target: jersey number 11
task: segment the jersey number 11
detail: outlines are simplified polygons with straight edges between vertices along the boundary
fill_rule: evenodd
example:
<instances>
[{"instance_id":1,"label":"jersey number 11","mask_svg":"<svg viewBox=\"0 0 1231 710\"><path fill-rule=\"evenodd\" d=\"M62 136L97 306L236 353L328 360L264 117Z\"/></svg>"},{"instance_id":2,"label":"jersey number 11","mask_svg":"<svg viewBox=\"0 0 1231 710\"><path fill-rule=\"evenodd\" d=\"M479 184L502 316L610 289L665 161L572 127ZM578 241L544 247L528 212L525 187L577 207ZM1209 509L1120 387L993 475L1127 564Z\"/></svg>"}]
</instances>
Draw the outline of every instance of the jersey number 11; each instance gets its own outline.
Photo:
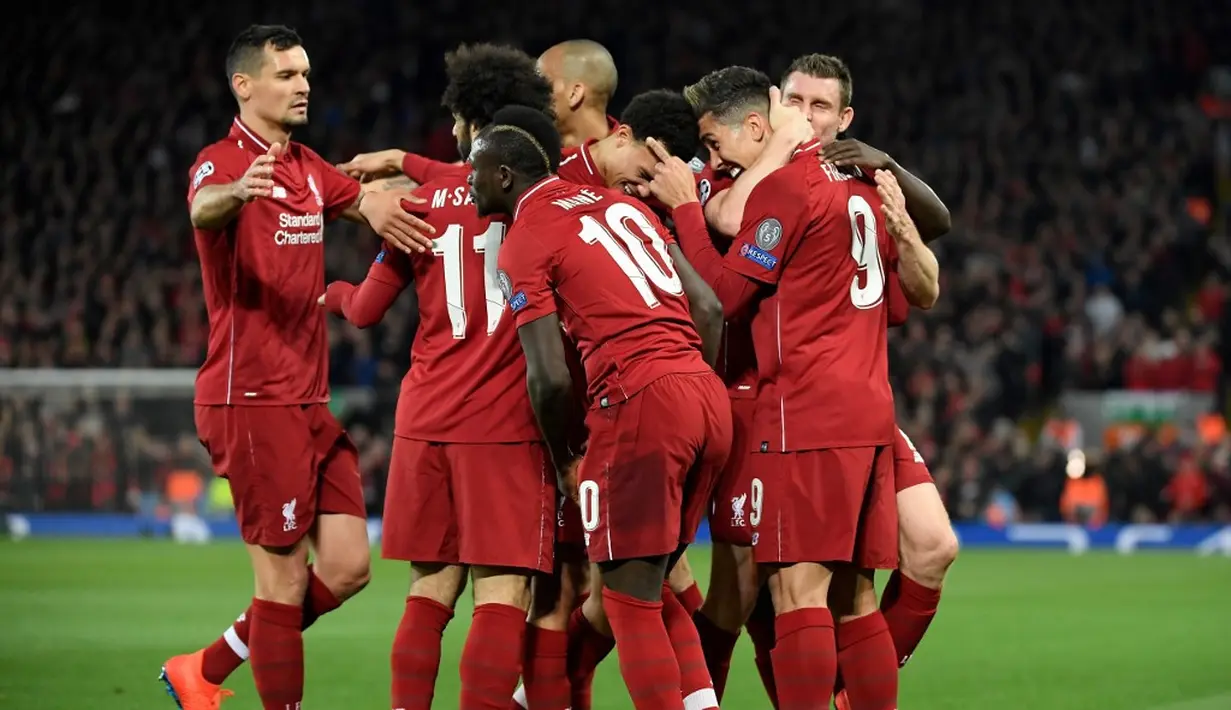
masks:
<instances>
[{"instance_id":1,"label":"jersey number 11","mask_svg":"<svg viewBox=\"0 0 1231 710\"><path fill-rule=\"evenodd\" d=\"M454 339L465 339L467 331L467 314L465 302L464 269L462 254L464 235L462 225L452 224L436 239L432 252L442 259L443 263L447 309ZM483 272L487 323L486 332L489 336L496 330L505 309L505 301L497 279L497 267L499 250L505 235L506 225L500 222L492 222L484 232L474 237L470 248L484 257Z\"/></svg>"}]
</instances>

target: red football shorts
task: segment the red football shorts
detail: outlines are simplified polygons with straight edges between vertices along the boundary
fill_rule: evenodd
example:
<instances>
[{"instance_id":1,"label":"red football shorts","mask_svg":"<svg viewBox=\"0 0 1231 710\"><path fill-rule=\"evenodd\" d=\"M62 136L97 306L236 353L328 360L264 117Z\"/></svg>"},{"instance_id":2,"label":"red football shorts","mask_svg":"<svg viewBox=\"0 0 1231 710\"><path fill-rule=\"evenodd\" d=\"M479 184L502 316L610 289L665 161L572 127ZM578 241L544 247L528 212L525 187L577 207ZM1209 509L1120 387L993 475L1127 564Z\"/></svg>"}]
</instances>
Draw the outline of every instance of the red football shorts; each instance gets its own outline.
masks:
<instances>
[{"instance_id":1,"label":"red football shorts","mask_svg":"<svg viewBox=\"0 0 1231 710\"><path fill-rule=\"evenodd\" d=\"M274 548L294 545L310 530L319 514L344 514L365 518L366 512L355 446L324 403L318 404L278 406L196 406L194 412L198 437L210 455L215 472L228 480L242 536L245 542Z\"/></svg>"},{"instance_id":2,"label":"red football shorts","mask_svg":"<svg viewBox=\"0 0 1231 710\"><path fill-rule=\"evenodd\" d=\"M579 563L588 561L585 549L585 532L582 526L580 509L577 503L566 497L561 495L558 500L557 509L557 545L556 552L562 563Z\"/></svg>"},{"instance_id":3,"label":"red football shorts","mask_svg":"<svg viewBox=\"0 0 1231 710\"><path fill-rule=\"evenodd\" d=\"M895 492L899 492L917 485L927 483L935 483L922 456L907 436L899 428L897 437L894 443L894 468Z\"/></svg>"},{"instance_id":4,"label":"red football shorts","mask_svg":"<svg viewBox=\"0 0 1231 710\"><path fill-rule=\"evenodd\" d=\"M626 401L588 412L589 447L579 470L580 511L589 559L593 562L632 559L670 554L682 543L691 542L711 500L712 488L730 453L732 431L730 404L721 380L713 373L663 376Z\"/></svg>"},{"instance_id":5,"label":"red football shorts","mask_svg":"<svg viewBox=\"0 0 1231 710\"><path fill-rule=\"evenodd\" d=\"M755 398L730 398L733 432L731 454L715 486L709 518L709 526L713 541L733 545L748 546L752 545L752 528L749 516L751 511L759 511L763 492L759 484L753 489L754 476L752 463L758 454L751 453L750 434L756 403Z\"/></svg>"},{"instance_id":6,"label":"red football shorts","mask_svg":"<svg viewBox=\"0 0 1231 710\"><path fill-rule=\"evenodd\" d=\"M542 442L476 444L440 443L395 437L387 483L382 526L382 557L404 561L506 567L547 572L552 571L556 492L555 478Z\"/></svg>"},{"instance_id":7,"label":"red football shorts","mask_svg":"<svg viewBox=\"0 0 1231 710\"><path fill-rule=\"evenodd\" d=\"M755 454L753 464L757 473L753 486L760 482L764 492L760 510L754 507L750 516L754 531L754 559L759 563L837 562L852 563L862 568L895 569L898 562L898 528L892 446L816 450L796 452Z\"/></svg>"}]
</instances>

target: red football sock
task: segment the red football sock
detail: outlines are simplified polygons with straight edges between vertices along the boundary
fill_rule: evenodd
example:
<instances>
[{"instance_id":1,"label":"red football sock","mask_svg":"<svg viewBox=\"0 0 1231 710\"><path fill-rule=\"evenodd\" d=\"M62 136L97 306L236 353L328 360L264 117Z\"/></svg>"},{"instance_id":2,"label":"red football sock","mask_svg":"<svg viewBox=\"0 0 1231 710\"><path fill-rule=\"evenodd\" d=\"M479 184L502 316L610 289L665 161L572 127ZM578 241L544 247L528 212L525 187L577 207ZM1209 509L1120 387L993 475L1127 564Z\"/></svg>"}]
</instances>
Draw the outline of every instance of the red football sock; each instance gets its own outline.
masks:
<instances>
[{"instance_id":1,"label":"red football sock","mask_svg":"<svg viewBox=\"0 0 1231 710\"><path fill-rule=\"evenodd\" d=\"M605 588L603 592L603 604L615 637L621 673L636 710L684 710L681 688L680 670L662 618L663 602L648 602Z\"/></svg>"},{"instance_id":2,"label":"red football sock","mask_svg":"<svg viewBox=\"0 0 1231 710\"><path fill-rule=\"evenodd\" d=\"M475 608L460 663L461 693L460 709L465 710L506 710L511 694L515 691L521 671L521 663L526 625L526 611L513 606L501 604L483 604Z\"/></svg>"},{"instance_id":3,"label":"red football sock","mask_svg":"<svg viewBox=\"0 0 1231 710\"><path fill-rule=\"evenodd\" d=\"M202 671L206 680L217 685L221 684L241 665L248 659L249 653L248 641L252 611L249 607L221 637L204 649ZM302 629L306 630L321 616L338 608L342 603L315 574L313 568L309 566L309 584L303 607Z\"/></svg>"},{"instance_id":4,"label":"red football sock","mask_svg":"<svg viewBox=\"0 0 1231 710\"><path fill-rule=\"evenodd\" d=\"M775 620L772 603L767 593L763 593L745 625L755 652L755 665L772 706L777 710L779 706L777 690L773 667L772 652L775 645Z\"/></svg>"},{"instance_id":5,"label":"red football sock","mask_svg":"<svg viewBox=\"0 0 1231 710\"><path fill-rule=\"evenodd\" d=\"M568 673L568 658L569 638L566 632L529 626L524 647L523 675L526 705L515 704L511 707L556 708L562 710L571 706L571 695Z\"/></svg>"},{"instance_id":6,"label":"red football sock","mask_svg":"<svg viewBox=\"0 0 1231 710\"><path fill-rule=\"evenodd\" d=\"M721 702L729 673L732 655L740 634L726 631L718 627L701 611L692 616L693 622L697 630L708 671L711 677L717 699Z\"/></svg>"},{"instance_id":7,"label":"red football sock","mask_svg":"<svg viewBox=\"0 0 1231 710\"><path fill-rule=\"evenodd\" d=\"M663 585L662 619L672 646L680 674L680 689L683 695L686 710L709 710L718 708L718 699L706 663L698 632L691 615L671 591L669 586Z\"/></svg>"},{"instance_id":8,"label":"red football sock","mask_svg":"<svg viewBox=\"0 0 1231 710\"><path fill-rule=\"evenodd\" d=\"M694 615L700 609L704 602L704 599L698 585L694 582L691 586L679 593L674 595L678 601L682 604L690 617Z\"/></svg>"},{"instance_id":9,"label":"red football sock","mask_svg":"<svg viewBox=\"0 0 1231 710\"><path fill-rule=\"evenodd\" d=\"M812 710L829 707L834 687L834 679L837 669L837 657L833 621L830 611L825 608L803 608L778 616L775 622L777 637L772 653L774 673L777 684L779 702L782 710Z\"/></svg>"},{"instance_id":10,"label":"red football sock","mask_svg":"<svg viewBox=\"0 0 1231 710\"><path fill-rule=\"evenodd\" d=\"M301 606L283 604L254 598L252 605L250 637L251 667L258 694L265 710L283 710L300 707L303 695L304 675L304 661L301 623L303 611Z\"/></svg>"},{"instance_id":11,"label":"red football sock","mask_svg":"<svg viewBox=\"0 0 1231 710\"><path fill-rule=\"evenodd\" d=\"M925 587L896 570L892 573L882 596L881 610L893 641L899 666L905 665L920 643L937 611L942 590Z\"/></svg>"},{"instance_id":12,"label":"red football sock","mask_svg":"<svg viewBox=\"0 0 1231 710\"><path fill-rule=\"evenodd\" d=\"M892 640L883 615L878 611L869 615L841 623L837 632L838 663L841 667L848 699L852 707L862 710L897 710L898 668Z\"/></svg>"},{"instance_id":13,"label":"red football sock","mask_svg":"<svg viewBox=\"0 0 1231 710\"><path fill-rule=\"evenodd\" d=\"M580 606L570 616L568 631L569 643L567 656L568 674L572 697L570 707L574 710L592 710L592 684L594 672L603 659L607 657L615 647L615 640L598 632L585 617Z\"/></svg>"},{"instance_id":14,"label":"red football sock","mask_svg":"<svg viewBox=\"0 0 1231 710\"><path fill-rule=\"evenodd\" d=\"M440 663L442 633L454 614L452 610L436 601L425 597L407 596L404 613L396 632L391 657L392 684L391 689L392 707L402 710L431 710L434 693L434 686Z\"/></svg>"}]
</instances>

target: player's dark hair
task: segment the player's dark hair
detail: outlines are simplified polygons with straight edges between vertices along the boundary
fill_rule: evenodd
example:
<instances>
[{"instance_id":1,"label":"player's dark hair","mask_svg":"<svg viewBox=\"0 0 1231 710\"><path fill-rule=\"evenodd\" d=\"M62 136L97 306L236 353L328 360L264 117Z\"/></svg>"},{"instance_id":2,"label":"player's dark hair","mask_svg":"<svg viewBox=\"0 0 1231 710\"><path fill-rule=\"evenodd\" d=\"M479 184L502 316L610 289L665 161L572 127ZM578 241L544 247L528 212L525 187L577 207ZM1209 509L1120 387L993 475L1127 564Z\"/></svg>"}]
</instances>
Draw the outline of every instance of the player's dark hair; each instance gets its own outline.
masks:
<instances>
[{"instance_id":1,"label":"player's dark hair","mask_svg":"<svg viewBox=\"0 0 1231 710\"><path fill-rule=\"evenodd\" d=\"M303 44L301 37L295 30L283 25L251 25L235 37L227 53L226 60L226 68L228 83L234 74L239 73L254 74L258 73L264 59L264 50L268 45L277 51L284 51Z\"/></svg>"},{"instance_id":2,"label":"player's dark hair","mask_svg":"<svg viewBox=\"0 0 1231 710\"><path fill-rule=\"evenodd\" d=\"M559 166L561 151L561 140L553 120L541 111L531 107L521 106L507 106L496 112L490 125L480 134L486 145L486 150L493 151L500 163L528 179L536 180L555 173Z\"/></svg>"},{"instance_id":3,"label":"player's dark hair","mask_svg":"<svg viewBox=\"0 0 1231 710\"><path fill-rule=\"evenodd\" d=\"M780 86L785 86L788 78L792 73L798 72L814 78L827 79L835 79L839 82L840 90L840 108L845 108L851 105L853 92L853 81L849 67L841 58L831 55L813 53L796 58L783 73Z\"/></svg>"},{"instance_id":4,"label":"player's dark hair","mask_svg":"<svg viewBox=\"0 0 1231 710\"><path fill-rule=\"evenodd\" d=\"M535 60L524 52L513 47L483 43L460 46L445 56L445 65L448 84L442 96L442 105L465 122L482 128L492 123L494 114L504 106L519 105L535 109L551 117L552 88L549 82L537 72Z\"/></svg>"},{"instance_id":5,"label":"player's dark hair","mask_svg":"<svg viewBox=\"0 0 1231 710\"><path fill-rule=\"evenodd\" d=\"M741 66L732 66L709 73L694 84L684 89L684 96L692 106L696 117L712 114L715 120L727 124L740 122L751 112L767 113L769 108L769 91L772 83L767 75L757 70Z\"/></svg>"},{"instance_id":6,"label":"player's dark hair","mask_svg":"<svg viewBox=\"0 0 1231 710\"><path fill-rule=\"evenodd\" d=\"M644 92L634 97L620 116L620 123L629 126L635 138L642 141L652 137L662 142L671 154L688 160L695 154L700 143L696 120L691 106L682 94L669 90L661 89Z\"/></svg>"}]
</instances>

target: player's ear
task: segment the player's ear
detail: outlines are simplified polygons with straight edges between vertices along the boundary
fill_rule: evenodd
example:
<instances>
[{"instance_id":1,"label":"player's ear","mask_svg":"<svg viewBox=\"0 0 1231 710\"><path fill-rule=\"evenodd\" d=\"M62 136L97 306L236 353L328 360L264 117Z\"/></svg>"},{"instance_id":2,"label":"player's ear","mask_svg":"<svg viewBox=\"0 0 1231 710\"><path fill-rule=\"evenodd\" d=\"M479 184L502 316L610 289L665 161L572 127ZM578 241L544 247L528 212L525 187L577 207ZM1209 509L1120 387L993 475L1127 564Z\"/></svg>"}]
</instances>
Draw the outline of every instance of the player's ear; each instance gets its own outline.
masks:
<instances>
[{"instance_id":1,"label":"player's ear","mask_svg":"<svg viewBox=\"0 0 1231 710\"><path fill-rule=\"evenodd\" d=\"M848 106L841 110L838 128L839 133L846 131L853 121L855 113L853 107Z\"/></svg>"},{"instance_id":2,"label":"player's ear","mask_svg":"<svg viewBox=\"0 0 1231 710\"><path fill-rule=\"evenodd\" d=\"M234 94L237 98L245 100L249 99L251 95L251 80L249 76L243 73L237 72L231 76L231 87Z\"/></svg>"},{"instance_id":3,"label":"player's ear","mask_svg":"<svg viewBox=\"0 0 1231 710\"><path fill-rule=\"evenodd\" d=\"M635 136L633 136L631 129L625 124L620 124L616 129L615 134L617 137L617 143L621 148L636 140Z\"/></svg>"},{"instance_id":4,"label":"player's ear","mask_svg":"<svg viewBox=\"0 0 1231 710\"><path fill-rule=\"evenodd\" d=\"M749 113L744 120L744 129L750 132L749 134L752 139L759 142L765 138L769 125L768 118L755 111Z\"/></svg>"},{"instance_id":5,"label":"player's ear","mask_svg":"<svg viewBox=\"0 0 1231 710\"><path fill-rule=\"evenodd\" d=\"M498 169L498 177L500 186L503 191L510 191L513 185L513 175L511 170L505 165L500 165Z\"/></svg>"},{"instance_id":6,"label":"player's ear","mask_svg":"<svg viewBox=\"0 0 1231 710\"><path fill-rule=\"evenodd\" d=\"M586 87L580 83L574 83L570 89L568 97L568 102L571 109L575 110L581 106L585 99Z\"/></svg>"}]
</instances>

